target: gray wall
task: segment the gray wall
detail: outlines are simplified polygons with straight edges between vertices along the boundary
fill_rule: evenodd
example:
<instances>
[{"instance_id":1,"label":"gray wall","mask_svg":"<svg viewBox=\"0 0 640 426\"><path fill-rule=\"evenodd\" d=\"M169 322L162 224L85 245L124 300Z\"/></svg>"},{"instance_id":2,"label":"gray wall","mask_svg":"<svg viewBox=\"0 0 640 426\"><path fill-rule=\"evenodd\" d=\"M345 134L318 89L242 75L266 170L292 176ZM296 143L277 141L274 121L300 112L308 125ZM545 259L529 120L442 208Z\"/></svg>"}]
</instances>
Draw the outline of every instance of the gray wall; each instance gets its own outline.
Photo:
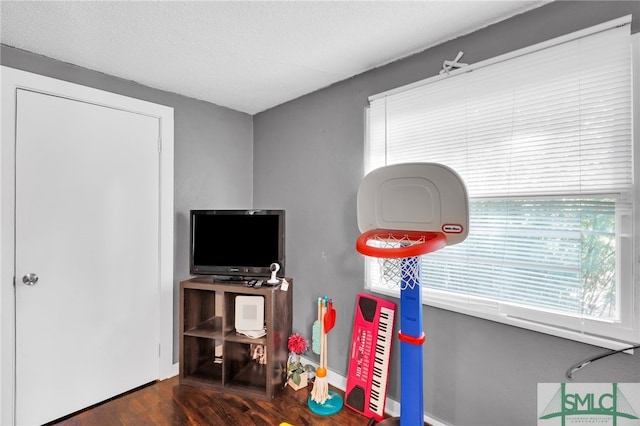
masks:
<instances>
[{"instance_id":1,"label":"gray wall","mask_svg":"<svg viewBox=\"0 0 640 426\"><path fill-rule=\"evenodd\" d=\"M329 337L329 368L346 376L355 297L363 288L363 259L354 249L357 231L355 194L363 175L363 113L368 96L438 74L444 59L452 59L460 50L464 51L464 62L473 63L629 14L633 13L632 33L639 31L640 2L561 2L551 4L337 84L256 115L254 119L254 207L279 207L287 209L287 274L294 277L294 330L310 336L315 313L315 299L324 293L334 298L339 320ZM564 374L571 365L585 358L603 352L600 348L430 307L424 307L424 328L427 335L424 360L425 411L431 416L453 426L515 426L536 424L536 383L566 381ZM640 354L630 355L623 354L604 359L576 373L576 382L640 382ZM398 400L399 353L397 344L394 349L389 395Z\"/></svg>"},{"instance_id":2,"label":"gray wall","mask_svg":"<svg viewBox=\"0 0 640 426\"><path fill-rule=\"evenodd\" d=\"M189 209L224 208L250 208L252 204L253 175L251 165L253 161L253 133L252 116L226 108L172 93L157 90L129 81L117 78L7 46L1 45L0 60L2 65L51 77L168 106L174 107L174 166L175 184L174 201L175 205L174 290L174 361L178 362L177 318L179 310L178 282L188 277Z\"/></svg>"}]
</instances>

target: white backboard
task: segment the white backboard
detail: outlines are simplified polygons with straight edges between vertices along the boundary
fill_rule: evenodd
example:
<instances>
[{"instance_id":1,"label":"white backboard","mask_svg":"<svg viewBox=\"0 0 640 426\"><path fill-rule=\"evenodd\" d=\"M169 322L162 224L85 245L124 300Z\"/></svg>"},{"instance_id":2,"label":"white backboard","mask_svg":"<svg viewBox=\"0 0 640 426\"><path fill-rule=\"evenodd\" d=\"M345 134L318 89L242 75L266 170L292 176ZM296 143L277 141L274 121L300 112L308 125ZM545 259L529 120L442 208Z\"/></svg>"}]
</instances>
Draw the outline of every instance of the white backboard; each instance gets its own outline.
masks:
<instances>
[{"instance_id":1,"label":"white backboard","mask_svg":"<svg viewBox=\"0 0 640 426\"><path fill-rule=\"evenodd\" d=\"M468 234L469 222L468 196L464 183L458 174L447 166L435 163L403 163L382 167L374 170L363 179L358 190L357 199L357 218L360 231L364 232L374 229L384 229L441 232L445 234L448 246L465 240Z\"/></svg>"}]
</instances>

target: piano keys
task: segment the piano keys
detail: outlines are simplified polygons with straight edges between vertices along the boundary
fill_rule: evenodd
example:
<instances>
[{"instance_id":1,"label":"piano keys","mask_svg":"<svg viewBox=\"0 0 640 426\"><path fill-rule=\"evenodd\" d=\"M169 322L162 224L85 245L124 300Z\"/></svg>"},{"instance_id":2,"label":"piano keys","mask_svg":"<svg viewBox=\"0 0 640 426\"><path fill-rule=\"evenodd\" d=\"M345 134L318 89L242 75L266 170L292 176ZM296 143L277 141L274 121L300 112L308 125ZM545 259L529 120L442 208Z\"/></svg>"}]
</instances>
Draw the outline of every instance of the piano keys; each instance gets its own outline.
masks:
<instances>
[{"instance_id":1,"label":"piano keys","mask_svg":"<svg viewBox=\"0 0 640 426\"><path fill-rule=\"evenodd\" d=\"M379 421L383 419L386 400L387 389L396 305L395 303L368 294L360 293L357 298L347 380L345 405L357 412Z\"/></svg>"}]
</instances>

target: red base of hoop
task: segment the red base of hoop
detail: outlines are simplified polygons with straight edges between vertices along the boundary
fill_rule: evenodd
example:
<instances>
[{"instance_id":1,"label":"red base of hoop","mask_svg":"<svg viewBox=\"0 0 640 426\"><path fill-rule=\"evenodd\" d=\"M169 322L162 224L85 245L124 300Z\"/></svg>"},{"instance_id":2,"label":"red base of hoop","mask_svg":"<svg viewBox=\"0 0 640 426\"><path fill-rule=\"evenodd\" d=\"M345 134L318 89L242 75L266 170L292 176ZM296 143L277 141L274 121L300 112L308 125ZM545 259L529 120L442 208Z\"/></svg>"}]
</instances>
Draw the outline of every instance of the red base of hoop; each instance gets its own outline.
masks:
<instances>
[{"instance_id":1,"label":"red base of hoop","mask_svg":"<svg viewBox=\"0 0 640 426\"><path fill-rule=\"evenodd\" d=\"M407 258L414 257L433 252L446 246L446 237L444 233L438 232L399 230L379 229L375 229L363 233L358 238L356 242L356 248L359 253L367 256L381 258ZM412 244L398 247L376 247L367 245L367 241L375 238L383 240L393 239L398 240L404 239Z\"/></svg>"}]
</instances>

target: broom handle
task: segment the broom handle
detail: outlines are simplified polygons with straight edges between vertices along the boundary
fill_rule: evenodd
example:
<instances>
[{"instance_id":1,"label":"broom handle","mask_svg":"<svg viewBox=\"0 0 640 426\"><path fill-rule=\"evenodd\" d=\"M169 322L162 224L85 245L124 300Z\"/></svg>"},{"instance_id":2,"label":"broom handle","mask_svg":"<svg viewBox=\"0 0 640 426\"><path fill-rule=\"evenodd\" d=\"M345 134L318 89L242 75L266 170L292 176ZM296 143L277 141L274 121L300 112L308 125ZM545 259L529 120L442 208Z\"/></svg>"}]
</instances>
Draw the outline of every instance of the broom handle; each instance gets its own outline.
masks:
<instances>
[{"instance_id":1,"label":"broom handle","mask_svg":"<svg viewBox=\"0 0 640 426\"><path fill-rule=\"evenodd\" d=\"M326 370L327 368L327 333L325 333L327 332L323 333L323 343L322 347L324 352L323 363L324 363L323 366Z\"/></svg>"},{"instance_id":2,"label":"broom handle","mask_svg":"<svg viewBox=\"0 0 640 426\"><path fill-rule=\"evenodd\" d=\"M320 321L321 327L321 345L320 366L326 369L325 350L326 342L325 338L324 317L326 314L326 309L324 300L322 301Z\"/></svg>"},{"instance_id":3,"label":"broom handle","mask_svg":"<svg viewBox=\"0 0 640 426\"><path fill-rule=\"evenodd\" d=\"M318 318L320 329L319 341L320 347L320 351L319 355L320 355L319 365L321 368L322 364L323 353L322 348L322 310L321 306L322 302L320 298L319 300L318 309Z\"/></svg>"}]
</instances>

